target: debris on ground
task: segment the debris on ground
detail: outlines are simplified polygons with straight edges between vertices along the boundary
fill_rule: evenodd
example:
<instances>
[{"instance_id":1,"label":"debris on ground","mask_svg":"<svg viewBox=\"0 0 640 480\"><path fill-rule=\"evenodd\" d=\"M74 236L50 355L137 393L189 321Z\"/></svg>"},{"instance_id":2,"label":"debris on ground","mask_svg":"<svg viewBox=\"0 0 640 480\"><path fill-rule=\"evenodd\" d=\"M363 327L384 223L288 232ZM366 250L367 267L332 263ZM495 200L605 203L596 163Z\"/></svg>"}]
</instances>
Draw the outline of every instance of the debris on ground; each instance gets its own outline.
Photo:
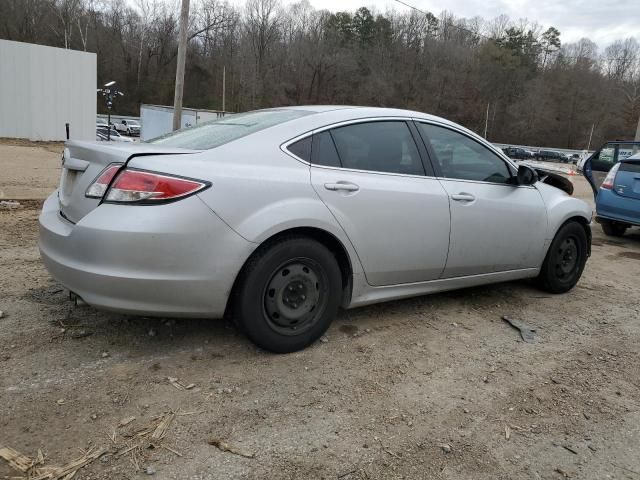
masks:
<instances>
[{"instance_id":1,"label":"debris on ground","mask_svg":"<svg viewBox=\"0 0 640 480\"><path fill-rule=\"evenodd\" d=\"M75 339L79 339L87 337L93 335L93 332L88 330L82 329L71 334L71 338Z\"/></svg>"},{"instance_id":2,"label":"debris on ground","mask_svg":"<svg viewBox=\"0 0 640 480\"><path fill-rule=\"evenodd\" d=\"M3 318L4 314L4 313L1 309L0 311L0 318Z\"/></svg>"},{"instance_id":3,"label":"debris on ground","mask_svg":"<svg viewBox=\"0 0 640 480\"><path fill-rule=\"evenodd\" d=\"M4 459L10 467L25 475L25 478L32 480L69 480L74 477L79 470L108 452L106 448L97 448L93 447L86 451L83 451L83 455L61 467L44 465L44 456L39 449L37 459L32 459L8 447L0 448L0 458Z\"/></svg>"},{"instance_id":4,"label":"debris on ground","mask_svg":"<svg viewBox=\"0 0 640 480\"><path fill-rule=\"evenodd\" d=\"M232 453L236 455L242 456L246 458L254 458L256 454L248 452L233 446L222 440L217 438L212 438L208 440L208 444L216 447L222 451Z\"/></svg>"},{"instance_id":5,"label":"debris on ground","mask_svg":"<svg viewBox=\"0 0 640 480\"><path fill-rule=\"evenodd\" d=\"M136 418L135 416L129 416L131 417L127 417L121 420L118 425L118 428L121 428L126 426L133 422Z\"/></svg>"},{"instance_id":6,"label":"debris on ground","mask_svg":"<svg viewBox=\"0 0 640 480\"><path fill-rule=\"evenodd\" d=\"M3 200L4 201L0 201L0 209L12 209L19 208L21 204L19 202L15 201L11 201Z\"/></svg>"},{"instance_id":7,"label":"debris on ground","mask_svg":"<svg viewBox=\"0 0 640 480\"><path fill-rule=\"evenodd\" d=\"M179 379L175 377L167 377L167 379L173 386L179 390L189 390L194 388L196 384L190 383L192 384L185 384L179 381Z\"/></svg>"},{"instance_id":8,"label":"debris on ground","mask_svg":"<svg viewBox=\"0 0 640 480\"><path fill-rule=\"evenodd\" d=\"M449 444L441 444L440 447L444 453L451 453L452 451L452 446Z\"/></svg>"},{"instance_id":9,"label":"debris on ground","mask_svg":"<svg viewBox=\"0 0 640 480\"><path fill-rule=\"evenodd\" d=\"M153 418L150 424L144 427L122 435L126 440L125 444L118 445L116 431L109 437L115 448L114 449L93 447L86 451L81 450L83 455L61 467L53 466L45 466L44 456L40 450L35 460L8 447L0 448L0 458L5 460L11 468L23 474L25 479L34 480L69 480L74 477L78 470L104 455L115 453L117 458L129 454L137 472L141 469L137 461L143 449L163 448L181 457L181 453L162 443L171 424L177 415L173 412L168 412ZM132 416L123 419L118 423L118 428L123 428L132 423L137 418ZM144 471L151 476L156 470L149 465ZM228 451L246 456L233 448ZM188 415L192 413L188 412L179 415ZM150 469L154 472L149 473Z\"/></svg>"},{"instance_id":10,"label":"debris on ground","mask_svg":"<svg viewBox=\"0 0 640 480\"><path fill-rule=\"evenodd\" d=\"M509 425L505 425L504 429L505 435L506 440L509 440L511 435L511 429Z\"/></svg>"},{"instance_id":11,"label":"debris on ground","mask_svg":"<svg viewBox=\"0 0 640 480\"><path fill-rule=\"evenodd\" d=\"M536 338L535 336L536 328L529 325L523 321L509 317L505 315L501 317L513 327L520 331L523 341L527 343L535 343Z\"/></svg>"}]
</instances>

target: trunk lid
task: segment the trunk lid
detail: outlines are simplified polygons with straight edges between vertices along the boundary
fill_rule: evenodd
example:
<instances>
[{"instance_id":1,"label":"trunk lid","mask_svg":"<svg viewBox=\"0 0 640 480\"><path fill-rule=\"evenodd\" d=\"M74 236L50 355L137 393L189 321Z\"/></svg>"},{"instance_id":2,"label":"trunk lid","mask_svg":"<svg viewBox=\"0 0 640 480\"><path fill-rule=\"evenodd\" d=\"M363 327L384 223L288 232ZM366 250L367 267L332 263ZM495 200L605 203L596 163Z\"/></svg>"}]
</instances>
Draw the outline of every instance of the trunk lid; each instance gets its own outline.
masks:
<instances>
[{"instance_id":1,"label":"trunk lid","mask_svg":"<svg viewBox=\"0 0 640 480\"><path fill-rule=\"evenodd\" d=\"M613 189L619 196L636 199L640 199L640 156L636 159L627 159L620 162L620 166L615 178Z\"/></svg>"},{"instance_id":2,"label":"trunk lid","mask_svg":"<svg viewBox=\"0 0 640 480\"><path fill-rule=\"evenodd\" d=\"M71 222L76 223L100 204L101 199L85 197L86 190L109 164L124 164L133 157L143 155L187 154L197 152L192 150L162 147L137 143L93 142L68 141L65 146L63 157L62 171L58 193L59 208L62 215Z\"/></svg>"}]
</instances>

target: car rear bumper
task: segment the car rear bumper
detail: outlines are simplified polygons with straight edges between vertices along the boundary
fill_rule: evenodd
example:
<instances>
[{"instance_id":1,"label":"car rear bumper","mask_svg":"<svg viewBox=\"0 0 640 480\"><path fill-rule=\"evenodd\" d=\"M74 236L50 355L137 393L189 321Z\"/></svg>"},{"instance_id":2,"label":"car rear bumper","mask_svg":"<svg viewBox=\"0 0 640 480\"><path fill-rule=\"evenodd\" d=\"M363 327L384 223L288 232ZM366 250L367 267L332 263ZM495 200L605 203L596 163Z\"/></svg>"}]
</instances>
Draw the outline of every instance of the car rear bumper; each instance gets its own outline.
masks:
<instances>
[{"instance_id":1,"label":"car rear bumper","mask_svg":"<svg viewBox=\"0 0 640 480\"><path fill-rule=\"evenodd\" d=\"M600 189L596 202L596 220L611 220L634 225L640 225L640 200L622 196L611 190L605 189Z\"/></svg>"},{"instance_id":2,"label":"car rear bumper","mask_svg":"<svg viewBox=\"0 0 640 480\"><path fill-rule=\"evenodd\" d=\"M150 206L100 205L75 224L66 220L59 214L57 191L45 201L40 218L39 246L43 263L54 278L89 304L98 308L136 315L220 318L224 313L229 295L237 274L255 246L238 235L213 213L196 195L174 203Z\"/></svg>"}]
</instances>

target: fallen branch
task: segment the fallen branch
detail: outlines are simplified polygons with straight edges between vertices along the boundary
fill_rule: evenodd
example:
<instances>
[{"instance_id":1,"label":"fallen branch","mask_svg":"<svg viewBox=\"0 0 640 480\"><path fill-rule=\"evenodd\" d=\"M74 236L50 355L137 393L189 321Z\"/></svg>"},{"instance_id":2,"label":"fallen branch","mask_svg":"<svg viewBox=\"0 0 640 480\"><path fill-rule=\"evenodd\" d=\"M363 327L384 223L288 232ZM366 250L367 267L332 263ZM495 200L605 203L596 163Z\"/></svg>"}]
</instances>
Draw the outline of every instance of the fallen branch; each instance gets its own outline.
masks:
<instances>
[{"instance_id":1,"label":"fallen branch","mask_svg":"<svg viewBox=\"0 0 640 480\"><path fill-rule=\"evenodd\" d=\"M256 454L252 453L246 452L235 447L231 445L220 439L215 438L211 438L208 442L210 446L211 445L216 447L222 451L231 453L248 458L254 458Z\"/></svg>"}]
</instances>

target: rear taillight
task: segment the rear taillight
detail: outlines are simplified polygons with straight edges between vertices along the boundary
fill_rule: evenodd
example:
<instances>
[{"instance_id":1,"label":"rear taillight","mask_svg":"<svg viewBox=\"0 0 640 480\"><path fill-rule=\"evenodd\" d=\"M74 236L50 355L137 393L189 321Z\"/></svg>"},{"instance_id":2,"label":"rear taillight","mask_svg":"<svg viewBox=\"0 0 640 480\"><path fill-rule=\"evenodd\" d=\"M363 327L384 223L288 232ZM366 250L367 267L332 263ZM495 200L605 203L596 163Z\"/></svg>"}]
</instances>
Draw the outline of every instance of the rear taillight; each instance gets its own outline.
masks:
<instances>
[{"instance_id":1,"label":"rear taillight","mask_svg":"<svg viewBox=\"0 0 640 480\"><path fill-rule=\"evenodd\" d=\"M122 164L112 164L103 170L98 177L87 189L84 195L89 198L102 198L106 191L108 186L120 168L121 168Z\"/></svg>"},{"instance_id":2,"label":"rear taillight","mask_svg":"<svg viewBox=\"0 0 640 480\"><path fill-rule=\"evenodd\" d=\"M605 189L612 190L614 185L614 181L618 170L620 166L620 163L616 163L610 170L604 180L600 187L600 188Z\"/></svg>"},{"instance_id":3,"label":"rear taillight","mask_svg":"<svg viewBox=\"0 0 640 480\"><path fill-rule=\"evenodd\" d=\"M184 178L144 171L129 169L125 169L115 178L104 199L106 202L129 203L145 203L149 204L175 200L195 193L208 187L210 183L197 180Z\"/></svg>"}]
</instances>

